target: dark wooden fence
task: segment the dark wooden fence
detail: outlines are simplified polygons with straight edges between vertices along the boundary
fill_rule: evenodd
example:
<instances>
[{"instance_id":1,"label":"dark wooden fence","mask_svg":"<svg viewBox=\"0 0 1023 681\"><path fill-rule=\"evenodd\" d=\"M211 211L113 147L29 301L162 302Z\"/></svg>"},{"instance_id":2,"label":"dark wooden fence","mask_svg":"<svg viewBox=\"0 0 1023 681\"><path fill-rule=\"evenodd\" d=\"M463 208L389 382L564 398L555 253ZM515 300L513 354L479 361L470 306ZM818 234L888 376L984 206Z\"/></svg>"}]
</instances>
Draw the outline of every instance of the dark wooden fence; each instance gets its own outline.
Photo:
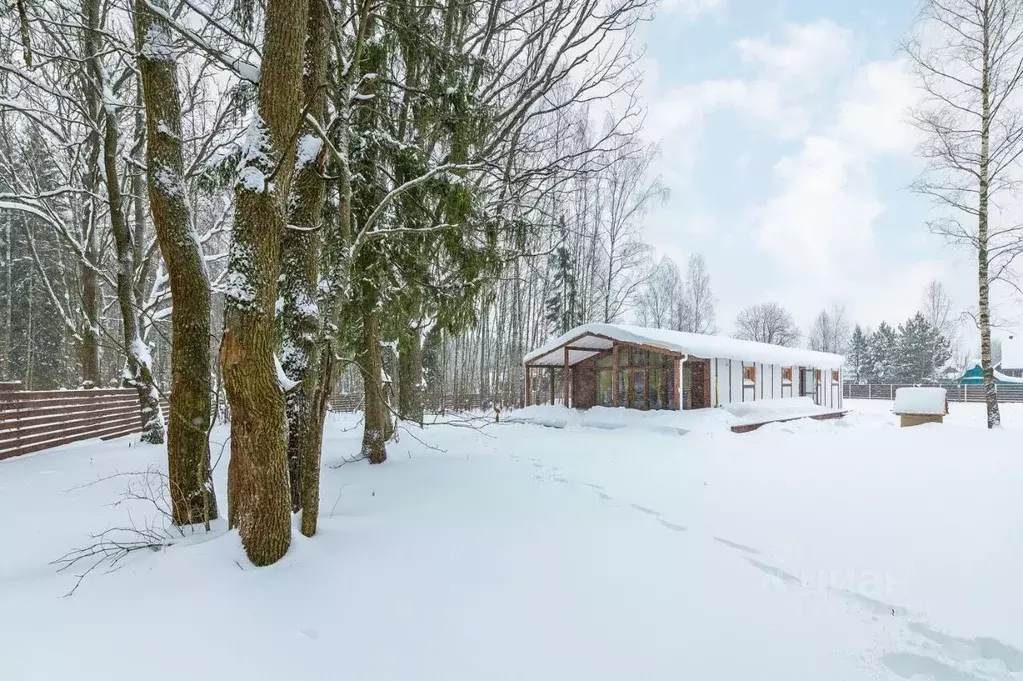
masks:
<instances>
[{"instance_id":1,"label":"dark wooden fence","mask_svg":"<svg viewBox=\"0 0 1023 681\"><path fill-rule=\"evenodd\" d=\"M856 384L845 382L843 389L843 398L851 399L894 400L895 391L902 387L914 387L918 386L933 387L941 387L946 389L947 399L951 402L985 402L984 387L980 385L960 385L956 383L921 384L877 384ZM1023 384L998 384L996 390L999 402L1006 403L1023 402Z\"/></svg>"},{"instance_id":2,"label":"dark wooden fence","mask_svg":"<svg viewBox=\"0 0 1023 681\"><path fill-rule=\"evenodd\" d=\"M107 440L141 431L140 407L137 392L132 389L103 389L48 391L23 391L13 384L6 384L0 391L0 460L82 440L98 437ZM168 404L163 398L161 402L166 419Z\"/></svg>"}]
</instances>

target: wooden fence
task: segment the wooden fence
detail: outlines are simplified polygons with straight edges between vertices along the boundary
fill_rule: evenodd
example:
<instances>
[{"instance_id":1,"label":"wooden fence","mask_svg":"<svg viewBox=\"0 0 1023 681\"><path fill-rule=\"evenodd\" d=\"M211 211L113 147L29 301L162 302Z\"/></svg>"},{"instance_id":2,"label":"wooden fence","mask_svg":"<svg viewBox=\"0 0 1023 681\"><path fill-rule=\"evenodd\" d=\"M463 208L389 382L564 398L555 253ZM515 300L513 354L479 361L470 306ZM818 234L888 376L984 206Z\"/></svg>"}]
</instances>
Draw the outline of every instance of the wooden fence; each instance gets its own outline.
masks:
<instances>
[{"instance_id":1,"label":"wooden fence","mask_svg":"<svg viewBox=\"0 0 1023 681\"><path fill-rule=\"evenodd\" d=\"M138 394L134 389L103 389L48 391L23 391L9 383L0 390L0 460L82 440L98 437L106 440L142 431ZM160 400L166 418L168 405L165 399Z\"/></svg>"}]
</instances>

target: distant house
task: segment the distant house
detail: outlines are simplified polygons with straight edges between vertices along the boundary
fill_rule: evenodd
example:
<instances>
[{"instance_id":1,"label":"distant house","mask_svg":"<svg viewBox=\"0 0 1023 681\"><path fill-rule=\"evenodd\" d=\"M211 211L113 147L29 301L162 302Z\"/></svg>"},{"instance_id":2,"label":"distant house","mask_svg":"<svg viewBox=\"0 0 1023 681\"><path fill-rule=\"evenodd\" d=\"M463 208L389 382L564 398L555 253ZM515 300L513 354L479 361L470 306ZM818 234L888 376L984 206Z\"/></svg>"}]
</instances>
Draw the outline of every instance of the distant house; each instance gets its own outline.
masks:
<instances>
[{"instance_id":1,"label":"distant house","mask_svg":"<svg viewBox=\"0 0 1023 681\"><path fill-rule=\"evenodd\" d=\"M526 404L560 403L582 409L597 406L617 406L638 409L699 409L740 402L808 396L817 404L838 409L842 404L842 366L845 358L838 355L715 336L614 324L593 323L579 326L524 356Z\"/></svg>"},{"instance_id":2,"label":"distant house","mask_svg":"<svg viewBox=\"0 0 1023 681\"><path fill-rule=\"evenodd\" d=\"M958 380L959 385L983 385L983 380L982 369L979 363L964 373ZM1016 376L1005 374L999 369L994 369L995 384L1023 384L1023 377Z\"/></svg>"}]
</instances>

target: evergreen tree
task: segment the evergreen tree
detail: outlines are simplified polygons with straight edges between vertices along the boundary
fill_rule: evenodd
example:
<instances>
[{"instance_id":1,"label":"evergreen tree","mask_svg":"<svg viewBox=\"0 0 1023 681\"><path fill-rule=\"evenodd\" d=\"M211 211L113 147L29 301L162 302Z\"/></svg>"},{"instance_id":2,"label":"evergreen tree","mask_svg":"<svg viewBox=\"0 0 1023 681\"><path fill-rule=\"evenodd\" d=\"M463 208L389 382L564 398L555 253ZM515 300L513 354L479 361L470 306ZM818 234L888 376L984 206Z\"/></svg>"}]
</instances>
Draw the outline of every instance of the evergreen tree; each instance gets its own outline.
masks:
<instances>
[{"instance_id":1,"label":"evergreen tree","mask_svg":"<svg viewBox=\"0 0 1023 681\"><path fill-rule=\"evenodd\" d=\"M562 243L551 256L551 263L550 268L553 272L552 291L546 302L546 319L550 335L557 336L565 333L575 325L577 305L577 291L573 260L566 246Z\"/></svg>"},{"instance_id":2,"label":"evergreen tree","mask_svg":"<svg viewBox=\"0 0 1023 681\"><path fill-rule=\"evenodd\" d=\"M944 368L951 356L950 344L941 334L928 323L923 314L919 312L899 327L899 355L901 367L900 376L901 380L917 383L934 380L940 370Z\"/></svg>"},{"instance_id":3,"label":"evergreen tree","mask_svg":"<svg viewBox=\"0 0 1023 681\"><path fill-rule=\"evenodd\" d=\"M870 339L869 348L869 365L870 369L869 378L881 381L894 381L900 378L899 346L899 338L894 329L886 322L882 322Z\"/></svg>"},{"instance_id":4,"label":"evergreen tree","mask_svg":"<svg viewBox=\"0 0 1023 681\"><path fill-rule=\"evenodd\" d=\"M852 374L853 380L857 382L868 379L871 375L871 367L869 362L871 334L864 331L860 325L856 325L851 338L847 359L847 363Z\"/></svg>"}]
</instances>

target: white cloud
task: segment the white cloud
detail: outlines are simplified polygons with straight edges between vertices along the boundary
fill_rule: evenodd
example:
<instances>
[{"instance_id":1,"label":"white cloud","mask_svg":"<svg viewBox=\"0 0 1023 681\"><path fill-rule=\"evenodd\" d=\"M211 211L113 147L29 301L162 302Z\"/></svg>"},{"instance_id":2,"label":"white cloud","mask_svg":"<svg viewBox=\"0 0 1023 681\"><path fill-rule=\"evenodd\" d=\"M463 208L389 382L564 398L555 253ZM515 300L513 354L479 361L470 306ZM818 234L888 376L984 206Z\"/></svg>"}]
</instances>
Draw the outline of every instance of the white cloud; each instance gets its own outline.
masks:
<instances>
[{"instance_id":1,"label":"white cloud","mask_svg":"<svg viewBox=\"0 0 1023 681\"><path fill-rule=\"evenodd\" d=\"M682 85L660 93L658 85L659 65L650 59L644 65L644 93L650 107L644 131L649 140L663 140L690 160L707 117L721 110L737 111L778 139L791 140L807 132L810 117L805 101L807 95L848 58L850 34L832 21L825 20L803 25L792 25L786 29L784 41L776 44L764 39L740 39L733 44L745 60L756 66L756 75L751 78L723 78ZM679 144L671 136L685 136L685 143Z\"/></svg>"},{"instance_id":2,"label":"white cloud","mask_svg":"<svg viewBox=\"0 0 1023 681\"><path fill-rule=\"evenodd\" d=\"M796 154L782 158L775 166L774 175L780 182L780 190L753 213L759 245L794 284L785 293L793 308L819 308L833 301L848 300L866 318L876 318L876 312L917 304L924 283L941 273L940 263L918 262L909 267L887 268L875 238L874 224L885 208L877 194L872 172L876 163L888 156L907 156L916 144L916 130L906 122L904 112L913 102L915 90L902 60L872 62L859 69L848 91L836 107L833 124L806 136ZM913 299L908 301L898 294L904 291ZM904 310L892 318L904 317Z\"/></svg>"},{"instance_id":3,"label":"white cloud","mask_svg":"<svg viewBox=\"0 0 1023 681\"><path fill-rule=\"evenodd\" d=\"M807 85L814 85L824 73L845 61L848 56L851 39L851 33L831 20L826 19L800 25L789 25L785 31L786 39L778 45L765 38L744 38L736 41L735 45L745 61L758 65L770 80L790 82L800 81Z\"/></svg>"}]
</instances>

